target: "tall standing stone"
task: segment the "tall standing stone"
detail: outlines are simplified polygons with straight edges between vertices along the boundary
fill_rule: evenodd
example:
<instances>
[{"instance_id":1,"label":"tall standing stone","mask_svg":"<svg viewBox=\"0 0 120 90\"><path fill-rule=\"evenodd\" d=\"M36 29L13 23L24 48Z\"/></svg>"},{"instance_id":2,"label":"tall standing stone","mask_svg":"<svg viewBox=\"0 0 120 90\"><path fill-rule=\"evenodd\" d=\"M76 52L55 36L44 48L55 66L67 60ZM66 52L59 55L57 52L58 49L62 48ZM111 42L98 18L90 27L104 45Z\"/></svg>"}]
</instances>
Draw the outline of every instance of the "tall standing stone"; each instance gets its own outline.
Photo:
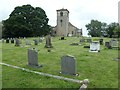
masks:
<instances>
[{"instance_id":1,"label":"tall standing stone","mask_svg":"<svg viewBox=\"0 0 120 90\"><path fill-rule=\"evenodd\" d=\"M45 47L48 48L52 48L53 47L51 41L51 37L52 36L48 35L46 37L46 43Z\"/></svg>"},{"instance_id":2,"label":"tall standing stone","mask_svg":"<svg viewBox=\"0 0 120 90\"><path fill-rule=\"evenodd\" d=\"M111 47L110 42L105 42L105 46L109 49L111 49Z\"/></svg>"},{"instance_id":3,"label":"tall standing stone","mask_svg":"<svg viewBox=\"0 0 120 90\"><path fill-rule=\"evenodd\" d=\"M74 56L66 55L67 56L63 56L61 59L61 73L66 74L72 75L76 75L76 58L75 60Z\"/></svg>"}]
</instances>

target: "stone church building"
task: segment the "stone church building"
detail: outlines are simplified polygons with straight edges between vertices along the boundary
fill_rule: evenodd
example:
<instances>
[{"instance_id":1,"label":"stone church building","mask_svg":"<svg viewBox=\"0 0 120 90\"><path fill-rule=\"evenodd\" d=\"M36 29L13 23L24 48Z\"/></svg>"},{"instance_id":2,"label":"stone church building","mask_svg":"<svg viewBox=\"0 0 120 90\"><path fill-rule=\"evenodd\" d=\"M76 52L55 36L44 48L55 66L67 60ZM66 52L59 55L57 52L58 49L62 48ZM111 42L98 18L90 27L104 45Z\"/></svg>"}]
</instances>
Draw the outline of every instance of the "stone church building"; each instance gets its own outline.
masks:
<instances>
[{"instance_id":1,"label":"stone church building","mask_svg":"<svg viewBox=\"0 0 120 90\"><path fill-rule=\"evenodd\" d=\"M76 27L69 22L69 11L66 9L60 9L55 11L57 11L57 25L54 27L53 28L52 34L55 36L81 36L82 34L82 29L80 29Z\"/></svg>"}]
</instances>

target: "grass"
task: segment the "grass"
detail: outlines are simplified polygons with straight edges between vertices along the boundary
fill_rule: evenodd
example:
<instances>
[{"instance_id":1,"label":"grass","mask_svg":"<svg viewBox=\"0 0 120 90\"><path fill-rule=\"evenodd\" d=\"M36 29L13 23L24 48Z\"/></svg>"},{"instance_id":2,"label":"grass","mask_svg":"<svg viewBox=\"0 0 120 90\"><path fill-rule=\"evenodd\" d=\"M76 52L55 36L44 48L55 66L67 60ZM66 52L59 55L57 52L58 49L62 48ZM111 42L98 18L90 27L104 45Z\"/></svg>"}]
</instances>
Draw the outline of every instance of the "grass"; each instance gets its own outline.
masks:
<instances>
[{"instance_id":1,"label":"grass","mask_svg":"<svg viewBox=\"0 0 120 90\"><path fill-rule=\"evenodd\" d=\"M66 40L59 40L59 37L53 37L52 40L53 47L51 50L51 52L47 52L47 50L48 49L44 48L45 42L45 40L40 44L36 46L32 43L32 45L31 46L23 47L15 47L14 44L9 44L3 43L2 46L2 62L9 64L18 66L42 72L51 74L56 75L82 80L88 78L90 81L88 88L117 88L118 86L118 61L113 60L118 57L118 50L114 49L106 49L104 45L101 45L101 51L98 53L90 53L89 50L90 49L84 48L83 49L84 45L89 45L88 43L84 43L83 45L77 46L71 46L70 44L74 42L79 42L79 39L81 38L71 37L66 37ZM74 83L47 77L38 75L31 73L30 73L16 69L5 66L3 66L2 69L2 76L3 74L2 81L2 87L5 88L75 88L77 89L81 86L78 84ZM72 55L76 58L77 62L77 73L79 73L79 76L72 76L60 74L59 73L61 69L60 65L61 58L63 55L67 55L68 54ZM38 48L39 52L38 51L39 59L39 63L43 65L43 67L39 69L33 68L27 66L27 52L28 48L32 48L34 47ZM108 41L111 39L107 38L104 38L104 41ZM29 38L31 41L35 38ZM23 44L25 43L24 40L22 40ZM94 38L95 40L98 38Z\"/></svg>"}]
</instances>

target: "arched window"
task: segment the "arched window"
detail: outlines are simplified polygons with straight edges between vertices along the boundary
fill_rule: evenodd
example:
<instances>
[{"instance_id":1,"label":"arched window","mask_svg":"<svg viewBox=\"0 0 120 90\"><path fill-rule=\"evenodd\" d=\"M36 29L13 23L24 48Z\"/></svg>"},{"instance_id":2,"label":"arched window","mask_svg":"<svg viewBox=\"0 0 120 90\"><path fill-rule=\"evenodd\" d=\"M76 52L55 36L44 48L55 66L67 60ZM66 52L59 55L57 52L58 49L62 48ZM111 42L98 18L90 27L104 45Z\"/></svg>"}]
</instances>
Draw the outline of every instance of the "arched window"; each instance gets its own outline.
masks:
<instances>
[{"instance_id":1,"label":"arched window","mask_svg":"<svg viewBox=\"0 0 120 90\"><path fill-rule=\"evenodd\" d=\"M61 26L62 28L62 24L63 20L60 20Z\"/></svg>"},{"instance_id":2,"label":"arched window","mask_svg":"<svg viewBox=\"0 0 120 90\"><path fill-rule=\"evenodd\" d=\"M60 12L60 16L63 16L63 12Z\"/></svg>"}]
</instances>

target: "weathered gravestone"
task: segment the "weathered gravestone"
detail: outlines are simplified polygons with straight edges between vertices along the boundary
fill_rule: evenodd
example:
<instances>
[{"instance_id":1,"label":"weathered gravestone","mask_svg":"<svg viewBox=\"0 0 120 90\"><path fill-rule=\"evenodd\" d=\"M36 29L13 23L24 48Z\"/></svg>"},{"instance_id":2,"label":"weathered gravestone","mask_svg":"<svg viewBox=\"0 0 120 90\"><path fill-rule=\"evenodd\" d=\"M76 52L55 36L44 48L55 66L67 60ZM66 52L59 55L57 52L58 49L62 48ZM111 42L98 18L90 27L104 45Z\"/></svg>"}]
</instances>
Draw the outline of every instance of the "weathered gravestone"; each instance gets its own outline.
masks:
<instances>
[{"instance_id":1,"label":"weathered gravestone","mask_svg":"<svg viewBox=\"0 0 120 90\"><path fill-rule=\"evenodd\" d=\"M66 74L72 75L76 75L76 58L75 60L74 56L68 55L64 56L61 58L61 73Z\"/></svg>"},{"instance_id":2,"label":"weathered gravestone","mask_svg":"<svg viewBox=\"0 0 120 90\"><path fill-rule=\"evenodd\" d=\"M110 42L105 42L105 46L109 49L111 49L111 47Z\"/></svg>"},{"instance_id":3,"label":"weathered gravestone","mask_svg":"<svg viewBox=\"0 0 120 90\"><path fill-rule=\"evenodd\" d=\"M15 46L20 46L20 42L19 39L15 39Z\"/></svg>"},{"instance_id":4,"label":"weathered gravestone","mask_svg":"<svg viewBox=\"0 0 120 90\"><path fill-rule=\"evenodd\" d=\"M39 42L42 43L43 39L43 37L40 37Z\"/></svg>"},{"instance_id":5,"label":"weathered gravestone","mask_svg":"<svg viewBox=\"0 0 120 90\"><path fill-rule=\"evenodd\" d=\"M88 43L91 43L92 42L91 38L87 38L89 39L86 39Z\"/></svg>"},{"instance_id":6,"label":"weathered gravestone","mask_svg":"<svg viewBox=\"0 0 120 90\"><path fill-rule=\"evenodd\" d=\"M110 41L111 47L113 48L117 48L118 46L118 41L114 39Z\"/></svg>"},{"instance_id":7,"label":"weathered gravestone","mask_svg":"<svg viewBox=\"0 0 120 90\"><path fill-rule=\"evenodd\" d=\"M11 39L11 43L14 43L14 39Z\"/></svg>"},{"instance_id":8,"label":"weathered gravestone","mask_svg":"<svg viewBox=\"0 0 120 90\"><path fill-rule=\"evenodd\" d=\"M29 40L25 40L26 45L31 45L31 42Z\"/></svg>"},{"instance_id":9,"label":"weathered gravestone","mask_svg":"<svg viewBox=\"0 0 120 90\"><path fill-rule=\"evenodd\" d=\"M82 38L80 40L81 43L85 42L85 40L86 39Z\"/></svg>"},{"instance_id":10,"label":"weathered gravestone","mask_svg":"<svg viewBox=\"0 0 120 90\"><path fill-rule=\"evenodd\" d=\"M33 48L34 49L28 49L28 65L32 67L37 68L42 67L42 65L39 65L38 62L38 50L37 50Z\"/></svg>"},{"instance_id":11,"label":"weathered gravestone","mask_svg":"<svg viewBox=\"0 0 120 90\"><path fill-rule=\"evenodd\" d=\"M9 39L6 39L6 43L9 43Z\"/></svg>"},{"instance_id":12,"label":"weathered gravestone","mask_svg":"<svg viewBox=\"0 0 120 90\"><path fill-rule=\"evenodd\" d=\"M100 43L96 41L97 42L93 41L95 42L90 43L90 48L89 52L100 52Z\"/></svg>"},{"instance_id":13,"label":"weathered gravestone","mask_svg":"<svg viewBox=\"0 0 120 90\"><path fill-rule=\"evenodd\" d=\"M35 45L38 45L38 41L39 40L35 39L33 40Z\"/></svg>"},{"instance_id":14,"label":"weathered gravestone","mask_svg":"<svg viewBox=\"0 0 120 90\"><path fill-rule=\"evenodd\" d=\"M46 43L45 47L48 48L52 48L53 47L51 41L51 37L52 36L48 35L46 37Z\"/></svg>"}]
</instances>

